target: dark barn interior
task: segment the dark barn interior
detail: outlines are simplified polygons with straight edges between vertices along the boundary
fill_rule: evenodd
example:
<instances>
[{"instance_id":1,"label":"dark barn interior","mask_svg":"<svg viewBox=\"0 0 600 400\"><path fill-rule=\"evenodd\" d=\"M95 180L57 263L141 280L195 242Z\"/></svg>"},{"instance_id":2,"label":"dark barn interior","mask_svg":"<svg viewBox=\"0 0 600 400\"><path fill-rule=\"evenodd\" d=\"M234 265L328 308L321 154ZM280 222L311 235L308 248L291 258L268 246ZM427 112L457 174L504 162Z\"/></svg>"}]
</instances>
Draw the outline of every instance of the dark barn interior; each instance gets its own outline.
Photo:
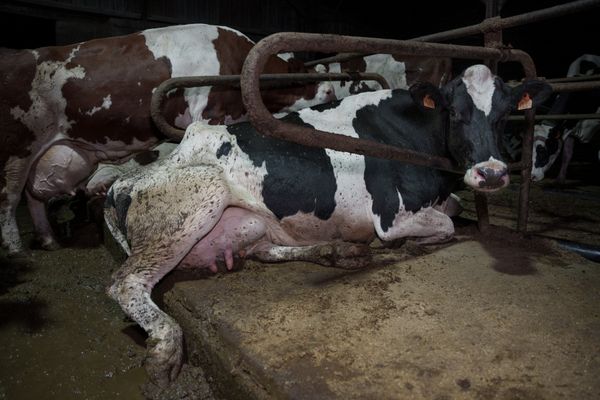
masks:
<instances>
[{"instance_id":1,"label":"dark barn interior","mask_svg":"<svg viewBox=\"0 0 600 400\"><path fill-rule=\"evenodd\" d=\"M144 367L147 334L105 294L112 275L126 257L103 224L102 199L91 202L81 192L72 200L47 205L61 248L52 252L40 249L34 238L34 228L23 198L17 210L17 221L28 253L16 259L0 248L0 341L5 345L0 355L0 399L353 399L600 399L600 315L597 308L600 300L600 134L585 143L575 143L565 181L560 181L560 156L543 180L530 184L526 235L519 227L522 174L514 169L507 190L480 198L467 188L456 193L461 199L462 214L452 218L457 233L452 242L424 247L409 240L392 249L378 241L371 245L375 267L356 271L322 268L306 263L265 264L253 261L234 273L171 273L152 292L153 300L179 322L184 331L185 363L176 381L166 388L149 382ZM226 26L241 31L256 42L276 32L304 32L405 40L476 24L496 15L504 18L571 3L565 1L469 0L437 2L354 2L343 0L156 1L152 0L5 0L0 3L0 57L12 57L1 48L24 49L66 45L101 38L131 34L145 29L196 23ZM584 54L600 55L597 37L600 1L584 0L586 9L506 29L501 34L503 45L525 51L533 58L538 78L564 78L572 61ZM499 62L496 73L506 81L520 81L524 76L519 64ZM438 42L483 47L484 35L476 34ZM455 76L477 60L453 59L452 71ZM336 53L301 52L303 62L328 57ZM486 216L481 216L480 202L486 201ZM537 113L551 113L548 106L541 106Z\"/></svg>"}]
</instances>

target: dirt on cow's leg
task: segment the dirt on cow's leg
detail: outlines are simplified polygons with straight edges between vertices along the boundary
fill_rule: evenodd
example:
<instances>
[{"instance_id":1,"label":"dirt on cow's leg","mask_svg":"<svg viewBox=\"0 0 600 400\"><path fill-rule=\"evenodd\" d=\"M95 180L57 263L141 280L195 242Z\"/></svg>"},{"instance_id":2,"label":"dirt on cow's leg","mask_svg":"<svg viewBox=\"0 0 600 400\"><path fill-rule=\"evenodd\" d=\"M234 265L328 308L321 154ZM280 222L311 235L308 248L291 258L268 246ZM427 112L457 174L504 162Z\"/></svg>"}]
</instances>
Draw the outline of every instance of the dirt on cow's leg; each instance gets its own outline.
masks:
<instances>
[{"instance_id":1,"label":"dirt on cow's leg","mask_svg":"<svg viewBox=\"0 0 600 400\"><path fill-rule=\"evenodd\" d=\"M144 365L152 381L163 387L176 378L181 367L183 354L182 331L178 324L158 307L151 299L151 291L155 282L157 282L172 269L154 264L146 267L142 266L150 260L145 260L143 256L135 255L126 260L122 268L115 273L112 284L108 291L109 295L118 302L125 313L142 327L149 335L147 342L147 354Z\"/></svg>"},{"instance_id":2,"label":"dirt on cow's leg","mask_svg":"<svg viewBox=\"0 0 600 400\"><path fill-rule=\"evenodd\" d=\"M27 256L21 239L19 230L16 219L16 210L19 203L29 169L30 158L17 158L10 160L4 165L4 170L6 178L5 186L0 188L0 228L3 246L7 248L9 257L20 257ZM26 174L20 172L25 170Z\"/></svg>"},{"instance_id":3,"label":"dirt on cow's leg","mask_svg":"<svg viewBox=\"0 0 600 400\"><path fill-rule=\"evenodd\" d=\"M109 295L119 303L124 312L149 334L145 367L152 381L163 388L177 377L182 363L183 350L181 329L175 320L162 311L151 299L151 292L155 284L174 268L199 240L209 233L216 224L227 205L228 191L218 169L189 167L184 169L170 170L163 174L154 174L146 179L142 176L130 181L126 180L118 181L110 188L107 201L115 205L105 209L105 218L112 231L126 235L130 243L131 255L114 275L112 285L109 289ZM126 227L121 221L126 213ZM153 206L149 208L147 199L151 199Z\"/></svg>"},{"instance_id":4,"label":"dirt on cow's leg","mask_svg":"<svg viewBox=\"0 0 600 400\"><path fill-rule=\"evenodd\" d=\"M257 259L264 262L304 261L315 263L323 266L347 269L357 269L367 267L371 261L371 255L369 246L365 244L342 242L334 242L330 243L305 246L272 246L264 250L256 252L253 256Z\"/></svg>"},{"instance_id":5,"label":"dirt on cow's leg","mask_svg":"<svg viewBox=\"0 0 600 400\"><path fill-rule=\"evenodd\" d=\"M61 247L54 237L53 231L47 217L46 205L41 201L37 199L27 190L25 190L28 208L32 219L36 234L36 240L42 249L52 251L62 248Z\"/></svg>"},{"instance_id":6,"label":"dirt on cow's leg","mask_svg":"<svg viewBox=\"0 0 600 400\"><path fill-rule=\"evenodd\" d=\"M556 179L556 183L560 185L564 185L566 181L566 177L568 166L571 160L573 154L574 146L574 138L569 135L564 142L562 153L561 166L559 173Z\"/></svg>"}]
</instances>

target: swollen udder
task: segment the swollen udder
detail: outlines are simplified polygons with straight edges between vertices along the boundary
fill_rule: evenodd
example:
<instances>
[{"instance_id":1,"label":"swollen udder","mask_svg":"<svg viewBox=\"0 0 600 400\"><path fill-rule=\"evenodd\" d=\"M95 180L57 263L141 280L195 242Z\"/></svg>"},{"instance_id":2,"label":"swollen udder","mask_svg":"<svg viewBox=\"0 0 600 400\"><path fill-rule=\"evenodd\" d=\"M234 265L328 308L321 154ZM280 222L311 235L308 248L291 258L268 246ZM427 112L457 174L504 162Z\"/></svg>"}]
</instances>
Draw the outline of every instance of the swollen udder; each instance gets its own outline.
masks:
<instances>
[{"instance_id":1,"label":"swollen udder","mask_svg":"<svg viewBox=\"0 0 600 400\"><path fill-rule=\"evenodd\" d=\"M38 159L30 176L29 183L29 188L32 194L39 200L48 200L55 196L66 195L74 195L77 188L91 173L95 167L94 163L89 160L85 155L83 151L79 151L68 145L64 144L58 144L51 147Z\"/></svg>"},{"instance_id":2,"label":"swollen udder","mask_svg":"<svg viewBox=\"0 0 600 400\"><path fill-rule=\"evenodd\" d=\"M224 263L229 271L233 268L235 259L243 258L251 253L255 246L266 233L267 226L263 219L248 210L236 207L229 207L224 212L219 221L211 231L195 245L179 264L179 268L209 268L212 272L217 272L217 263Z\"/></svg>"}]
</instances>

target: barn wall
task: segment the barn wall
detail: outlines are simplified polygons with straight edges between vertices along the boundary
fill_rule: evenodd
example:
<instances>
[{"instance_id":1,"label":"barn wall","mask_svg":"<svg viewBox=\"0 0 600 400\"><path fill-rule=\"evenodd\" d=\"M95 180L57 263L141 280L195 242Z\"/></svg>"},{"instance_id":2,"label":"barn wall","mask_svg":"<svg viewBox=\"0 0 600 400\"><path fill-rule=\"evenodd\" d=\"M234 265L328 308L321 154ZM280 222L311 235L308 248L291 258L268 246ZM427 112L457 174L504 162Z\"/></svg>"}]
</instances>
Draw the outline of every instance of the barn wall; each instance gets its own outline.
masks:
<instances>
[{"instance_id":1,"label":"barn wall","mask_svg":"<svg viewBox=\"0 0 600 400\"><path fill-rule=\"evenodd\" d=\"M126 34L149 28L167 25L193 23L197 22L229 26L239 30L256 40L275 32L292 31L348 34L354 32L363 32L372 36L377 34L377 28L368 29L368 24L358 22L340 6L342 2L326 2L314 0L295 1L291 0L206 0L202 1L188 0L161 1L156 0L34 0L14 1L8 0L0 3L0 22L4 22L0 28L0 46L9 47L38 47L51 44L69 44L93 38ZM54 33L39 34L40 20L46 21L44 25L55 25Z\"/></svg>"},{"instance_id":2,"label":"barn wall","mask_svg":"<svg viewBox=\"0 0 600 400\"><path fill-rule=\"evenodd\" d=\"M480 0L463 0L431 3L423 1L401 2L399 10L390 11L390 1L352 2L348 0L77 0L0 0L0 47L31 48L55 44L69 44L93 38L127 34L152 27L199 22L224 25L241 30L255 40L275 32L286 31L314 32L405 39L481 22L485 14L484 2ZM599 8L586 12L571 14L563 17L506 30L504 34L504 41L507 45L527 51L535 60L539 75L549 77L564 76L570 62L583 53L598 54L597 36L583 33L596 32ZM565 0L540 0L533 2L507 0L502 11L504 17L565 3ZM517 64L501 64L500 74L506 79L520 79L523 73ZM483 39L481 35L453 41L460 44L481 45ZM461 60L456 60L456 67L461 69Z\"/></svg>"}]
</instances>

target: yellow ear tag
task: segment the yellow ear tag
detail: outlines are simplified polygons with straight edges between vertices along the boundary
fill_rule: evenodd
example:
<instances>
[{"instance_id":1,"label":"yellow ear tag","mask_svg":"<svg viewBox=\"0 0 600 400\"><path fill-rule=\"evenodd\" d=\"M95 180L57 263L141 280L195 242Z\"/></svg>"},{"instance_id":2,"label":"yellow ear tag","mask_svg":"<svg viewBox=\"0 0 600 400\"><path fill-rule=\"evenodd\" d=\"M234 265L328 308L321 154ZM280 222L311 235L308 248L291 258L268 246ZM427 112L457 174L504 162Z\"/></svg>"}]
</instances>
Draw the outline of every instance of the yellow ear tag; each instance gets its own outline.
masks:
<instances>
[{"instance_id":1,"label":"yellow ear tag","mask_svg":"<svg viewBox=\"0 0 600 400\"><path fill-rule=\"evenodd\" d=\"M528 109L532 108L532 100L529 95L528 93L524 93L521 99L518 104L518 110L521 110Z\"/></svg>"},{"instance_id":2,"label":"yellow ear tag","mask_svg":"<svg viewBox=\"0 0 600 400\"><path fill-rule=\"evenodd\" d=\"M435 109L435 103L431 96L428 93L423 99L423 106L427 108L434 109Z\"/></svg>"}]
</instances>

